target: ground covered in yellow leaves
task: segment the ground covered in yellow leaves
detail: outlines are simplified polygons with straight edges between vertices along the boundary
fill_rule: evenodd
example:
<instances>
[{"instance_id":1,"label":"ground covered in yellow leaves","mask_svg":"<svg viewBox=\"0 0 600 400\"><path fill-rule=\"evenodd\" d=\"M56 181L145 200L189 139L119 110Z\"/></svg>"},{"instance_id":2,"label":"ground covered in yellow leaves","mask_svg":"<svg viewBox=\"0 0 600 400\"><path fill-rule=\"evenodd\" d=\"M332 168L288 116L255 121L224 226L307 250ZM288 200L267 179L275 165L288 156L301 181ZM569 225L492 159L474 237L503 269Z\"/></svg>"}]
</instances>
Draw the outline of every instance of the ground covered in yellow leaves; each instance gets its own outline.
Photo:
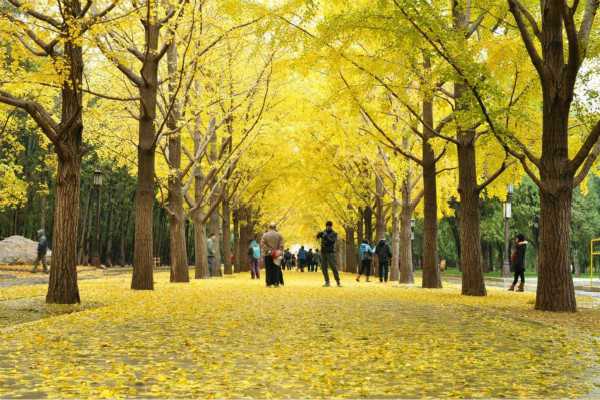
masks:
<instances>
[{"instance_id":1,"label":"ground covered in yellow leaves","mask_svg":"<svg viewBox=\"0 0 600 400\"><path fill-rule=\"evenodd\" d=\"M345 275L343 288L321 288L321 273L286 273L286 288L266 289L261 281L251 281L246 274L186 284L169 284L167 272L158 274L155 292L130 292L128 275L81 282L82 306L49 308L43 305L45 286L0 288L0 397L234 397L238 398L359 397L591 397L600 396L600 326L600 309L584 309L573 316L532 311L533 294L490 290L488 298L465 298L455 286L440 290L427 290L374 283L356 283Z\"/></svg>"}]
</instances>

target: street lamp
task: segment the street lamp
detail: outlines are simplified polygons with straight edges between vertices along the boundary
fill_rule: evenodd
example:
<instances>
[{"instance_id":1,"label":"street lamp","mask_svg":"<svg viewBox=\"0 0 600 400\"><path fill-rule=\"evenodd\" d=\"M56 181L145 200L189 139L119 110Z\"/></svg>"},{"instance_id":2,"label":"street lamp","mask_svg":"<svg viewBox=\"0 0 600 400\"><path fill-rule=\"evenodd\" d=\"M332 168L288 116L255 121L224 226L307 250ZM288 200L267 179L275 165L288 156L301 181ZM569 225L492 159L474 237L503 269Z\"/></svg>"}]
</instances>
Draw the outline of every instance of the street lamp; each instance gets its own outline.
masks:
<instances>
[{"instance_id":1,"label":"street lamp","mask_svg":"<svg viewBox=\"0 0 600 400\"><path fill-rule=\"evenodd\" d=\"M507 193L506 200L503 204L504 235L505 255L503 264L502 269L502 277L510 277L510 231L509 222L512 217L512 205L513 185L509 184L507 189Z\"/></svg>"},{"instance_id":2,"label":"street lamp","mask_svg":"<svg viewBox=\"0 0 600 400\"><path fill-rule=\"evenodd\" d=\"M100 259L100 189L103 183L103 175L101 170L96 169L93 174L93 193L95 198L96 208L96 215L94 227L95 231L95 236L92 243L92 248L91 253L92 263L95 267L100 268L101 264Z\"/></svg>"}]
</instances>

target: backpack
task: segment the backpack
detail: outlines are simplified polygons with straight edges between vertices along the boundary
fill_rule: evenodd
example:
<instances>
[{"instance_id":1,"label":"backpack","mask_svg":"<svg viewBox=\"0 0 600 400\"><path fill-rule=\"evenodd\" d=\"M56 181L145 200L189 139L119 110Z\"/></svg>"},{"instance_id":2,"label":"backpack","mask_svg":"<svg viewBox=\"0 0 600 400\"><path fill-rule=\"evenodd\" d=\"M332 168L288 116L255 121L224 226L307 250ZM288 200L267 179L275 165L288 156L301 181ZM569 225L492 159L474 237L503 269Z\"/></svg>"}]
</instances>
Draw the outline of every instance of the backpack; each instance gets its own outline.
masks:
<instances>
[{"instance_id":1,"label":"backpack","mask_svg":"<svg viewBox=\"0 0 600 400\"><path fill-rule=\"evenodd\" d=\"M258 246L252 246L252 248L253 258L258 259L259 259L261 254L260 253L260 247Z\"/></svg>"}]
</instances>

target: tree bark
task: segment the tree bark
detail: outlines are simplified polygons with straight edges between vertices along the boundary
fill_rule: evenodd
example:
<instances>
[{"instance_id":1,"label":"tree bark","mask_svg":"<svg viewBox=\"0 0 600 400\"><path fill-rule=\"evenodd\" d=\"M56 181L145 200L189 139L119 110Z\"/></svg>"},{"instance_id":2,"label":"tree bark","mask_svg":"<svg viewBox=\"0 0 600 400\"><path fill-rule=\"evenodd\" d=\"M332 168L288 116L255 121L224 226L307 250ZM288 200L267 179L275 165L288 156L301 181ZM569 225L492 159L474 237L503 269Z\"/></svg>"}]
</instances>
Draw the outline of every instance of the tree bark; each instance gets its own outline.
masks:
<instances>
[{"instance_id":1,"label":"tree bark","mask_svg":"<svg viewBox=\"0 0 600 400\"><path fill-rule=\"evenodd\" d=\"M399 264L400 260L400 202L396 199L394 199L392 205L392 246L391 244L392 252L392 257L390 269L390 281L398 281L400 276Z\"/></svg>"},{"instance_id":2,"label":"tree bark","mask_svg":"<svg viewBox=\"0 0 600 400\"><path fill-rule=\"evenodd\" d=\"M437 234L438 226L437 215L438 211L437 202L437 178L435 154L430 142L434 135L430 128L434 125L433 108L433 103L431 98L427 98L423 103L423 119L425 123L423 129L422 154L423 186L423 206L424 216L423 239L423 269L422 288L441 288L442 286L439 268L437 250ZM427 69L430 61L426 58L425 64Z\"/></svg>"},{"instance_id":3,"label":"tree bark","mask_svg":"<svg viewBox=\"0 0 600 400\"><path fill-rule=\"evenodd\" d=\"M205 225L202 221L205 217L201 212L197 212L193 219L194 225L194 235L195 257L195 279L206 279L210 277L208 266L207 251L207 242Z\"/></svg>"},{"instance_id":4,"label":"tree bark","mask_svg":"<svg viewBox=\"0 0 600 400\"><path fill-rule=\"evenodd\" d=\"M234 268L236 273L241 272L241 268L240 261L241 263L240 252L240 243L239 208L235 207L232 214L233 216L233 238Z\"/></svg>"},{"instance_id":5,"label":"tree bark","mask_svg":"<svg viewBox=\"0 0 600 400\"><path fill-rule=\"evenodd\" d=\"M160 26L155 16L151 16L144 24L147 52L141 69L142 81L138 87L140 96L140 114L138 140L138 171L135 204L135 235L133 269L131 288L137 290L153 290L153 219L156 129L155 125L157 101L159 60L156 55L158 48Z\"/></svg>"},{"instance_id":6,"label":"tree bark","mask_svg":"<svg viewBox=\"0 0 600 400\"><path fill-rule=\"evenodd\" d=\"M357 266L355 258L355 253L356 245L354 241L354 227L346 225L344 226L345 236L346 272L357 273Z\"/></svg>"},{"instance_id":7,"label":"tree bark","mask_svg":"<svg viewBox=\"0 0 600 400\"><path fill-rule=\"evenodd\" d=\"M403 284L414 284L412 252L412 243L411 236L412 232L411 228L412 210L404 204L404 195L403 197L403 205L400 218L400 244L399 261L400 277L399 282Z\"/></svg>"},{"instance_id":8,"label":"tree bark","mask_svg":"<svg viewBox=\"0 0 600 400\"><path fill-rule=\"evenodd\" d=\"M383 181L380 176L376 176L376 195L375 202L376 224L376 242L385 239L386 224L385 221L385 212L383 202L385 193Z\"/></svg>"},{"instance_id":9,"label":"tree bark","mask_svg":"<svg viewBox=\"0 0 600 400\"><path fill-rule=\"evenodd\" d=\"M366 206L368 207L365 207L363 216L364 216L365 231L364 232L366 239L370 244L373 244L373 231L372 220L373 212L371 206Z\"/></svg>"},{"instance_id":10,"label":"tree bark","mask_svg":"<svg viewBox=\"0 0 600 400\"><path fill-rule=\"evenodd\" d=\"M222 204L223 219L222 223L223 241L224 274L230 275L234 273L233 272L231 257L231 212L230 207L229 200L226 195L223 199Z\"/></svg>"},{"instance_id":11,"label":"tree bark","mask_svg":"<svg viewBox=\"0 0 600 400\"><path fill-rule=\"evenodd\" d=\"M171 276L170 282L189 282L189 276L187 252L187 245L185 233L185 217L184 208L183 185L181 174L181 135L177 128L181 117L181 106L177 94L177 82L175 78L178 73L178 57L176 44L174 40L167 51L167 63L168 75L172 78L169 82L170 101L172 105L167 121L167 127L171 133L168 137L168 164L172 172L169 173L168 186L169 232Z\"/></svg>"}]
</instances>

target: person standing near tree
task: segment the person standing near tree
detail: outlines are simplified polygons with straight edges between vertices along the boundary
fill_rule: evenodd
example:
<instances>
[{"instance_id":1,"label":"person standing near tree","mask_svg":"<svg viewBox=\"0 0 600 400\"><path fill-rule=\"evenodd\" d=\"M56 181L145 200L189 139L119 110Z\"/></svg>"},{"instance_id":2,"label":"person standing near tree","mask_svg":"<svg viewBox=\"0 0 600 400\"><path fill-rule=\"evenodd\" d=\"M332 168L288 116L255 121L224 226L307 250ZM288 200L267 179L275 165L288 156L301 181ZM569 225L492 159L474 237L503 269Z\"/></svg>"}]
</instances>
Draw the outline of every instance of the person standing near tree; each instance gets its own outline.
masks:
<instances>
[{"instance_id":1,"label":"person standing near tree","mask_svg":"<svg viewBox=\"0 0 600 400\"><path fill-rule=\"evenodd\" d=\"M216 259L214 247L214 243L216 239L216 236L213 232L207 240L207 258L209 271L209 275L211 276L215 276L216 272Z\"/></svg>"},{"instance_id":2,"label":"person standing near tree","mask_svg":"<svg viewBox=\"0 0 600 400\"><path fill-rule=\"evenodd\" d=\"M516 291L520 292L524 292L524 285L525 259L525 255L526 251L527 243L523 234L518 234L515 243L515 249L511 259L513 265L514 271L514 280L508 291L515 291L515 286L520 278L520 283Z\"/></svg>"},{"instance_id":3,"label":"person standing near tree","mask_svg":"<svg viewBox=\"0 0 600 400\"><path fill-rule=\"evenodd\" d=\"M48 243L47 238L43 229L39 229L37 233L38 234L37 257L34 263L32 273L36 273L38 264L41 262L43 267L43 271L48 274L48 270L46 262L46 256L48 248Z\"/></svg>"},{"instance_id":4,"label":"person standing near tree","mask_svg":"<svg viewBox=\"0 0 600 400\"><path fill-rule=\"evenodd\" d=\"M270 223L267 232L263 234L261 241L261 250L264 257L266 276L266 287L279 287L280 284L283 284L283 278L280 264L276 264L277 260L283 259L284 240L281 234L277 232L275 223Z\"/></svg>"},{"instance_id":5,"label":"person standing near tree","mask_svg":"<svg viewBox=\"0 0 600 400\"><path fill-rule=\"evenodd\" d=\"M360 278L363 274L366 275L366 282L369 282L370 275L371 269L372 257L374 250L369 244L367 240L363 240L359 247L359 252L360 268L359 273L356 279L357 282L360 282Z\"/></svg>"},{"instance_id":6,"label":"person standing near tree","mask_svg":"<svg viewBox=\"0 0 600 400\"><path fill-rule=\"evenodd\" d=\"M251 272L251 279L260 279L259 261L261 254L261 250L259 245L255 239L252 239L250 242L248 252L250 262Z\"/></svg>"},{"instance_id":7,"label":"person standing near tree","mask_svg":"<svg viewBox=\"0 0 600 400\"><path fill-rule=\"evenodd\" d=\"M389 273L389 266L392 255L391 249L385 239L381 239L378 243L375 249L375 253L377 256L379 267L379 274L380 282L386 282L387 284Z\"/></svg>"},{"instance_id":8,"label":"person standing near tree","mask_svg":"<svg viewBox=\"0 0 600 400\"><path fill-rule=\"evenodd\" d=\"M338 287L341 287L341 284L339 274L336 263L336 250L337 234L333 229L333 224L331 221L327 221L325 230L318 233L316 238L321 240L322 270L325 282L323 286L328 288L330 285L330 280L328 272L328 269L331 268Z\"/></svg>"}]
</instances>

